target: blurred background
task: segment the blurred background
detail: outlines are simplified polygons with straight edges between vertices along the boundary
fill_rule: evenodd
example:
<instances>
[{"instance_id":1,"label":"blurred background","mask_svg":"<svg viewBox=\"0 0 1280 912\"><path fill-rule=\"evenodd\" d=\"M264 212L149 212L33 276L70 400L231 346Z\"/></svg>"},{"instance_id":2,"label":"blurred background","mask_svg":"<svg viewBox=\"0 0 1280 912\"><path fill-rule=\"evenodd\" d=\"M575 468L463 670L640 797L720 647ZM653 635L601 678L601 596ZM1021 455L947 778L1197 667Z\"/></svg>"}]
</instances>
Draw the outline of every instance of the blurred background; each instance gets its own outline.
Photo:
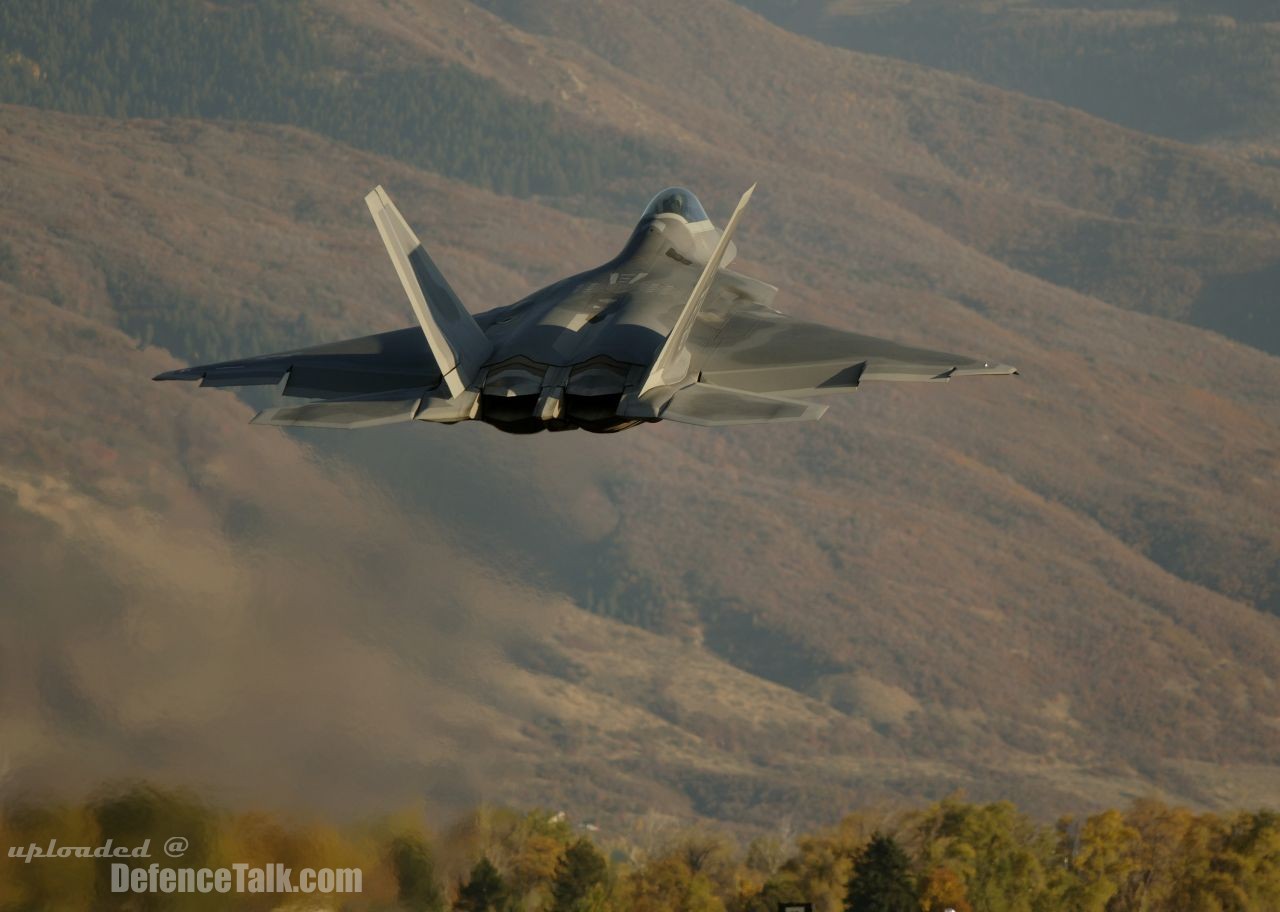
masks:
<instances>
[{"instance_id":1,"label":"blurred background","mask_svg":"<svg viewBox=\"0 0 1280 912\"><path fill-rule=\"evenodd\" d=\"M852 807L934 801L961 789L974 801L1011 800L1037 820L1155 797L1203 811L1278 804L1280 780L1280 32L1274 3L1233 0L600 2L6 0L0 24L0 800L83 800L112 783L142 780L232 808L263 807L347 820L416 805L437 821L479 806L547 807L616 834L666 819L753 834L830 824ZM383 183L471 310L484 311L613 255L653 191L687 184L719 221L752 181L760 186L738 234L740 269L781 287L779 308L833 326L1018 364L1019 379L864 388L813 425L707 430L663 423L616 435L505 436L484 425L301 433L246 425L256 405L233 394L149 381L159 370L412 325L412 317L361 198Z\"/></svg>"}]
</instances>

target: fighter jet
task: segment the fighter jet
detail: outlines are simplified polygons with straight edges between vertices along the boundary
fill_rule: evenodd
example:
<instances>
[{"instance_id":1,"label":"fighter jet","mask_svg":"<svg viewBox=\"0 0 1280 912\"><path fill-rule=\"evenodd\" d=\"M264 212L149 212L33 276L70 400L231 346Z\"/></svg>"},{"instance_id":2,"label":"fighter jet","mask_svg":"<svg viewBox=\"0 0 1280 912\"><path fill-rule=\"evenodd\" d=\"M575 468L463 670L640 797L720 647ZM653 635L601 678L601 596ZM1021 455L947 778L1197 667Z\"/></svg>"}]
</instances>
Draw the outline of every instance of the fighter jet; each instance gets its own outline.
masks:
<instances>
[{"instance_id":1,"label":"fighter jet","mask_svg":"<svg viewBox=\"0 0 1280 912\"><path fill-rule=\"evenodd\" d=\"M718 230L692 192L678 186L661 191L649 203L620 253L602 265L556 282L512 304L474 315L465 307L380 185L365 200L417 319L416 326L308 348L163 372L155 380L197 380L210 387L277 385L280 395L312 401L265 409L252 420L257 424L355 429L410 420L446 424L476 419L513 434L578 429L605 434L660 420L714 426L820 419L827 408L810 397L855 389L867 381L946 381L960 376L1016 374L1012 366L938 351L924 350L796 319L773 308L776 287L727 268L737 251L731 238L755 187L745 192L723 230Z\"/></svg>"}]
</instances>

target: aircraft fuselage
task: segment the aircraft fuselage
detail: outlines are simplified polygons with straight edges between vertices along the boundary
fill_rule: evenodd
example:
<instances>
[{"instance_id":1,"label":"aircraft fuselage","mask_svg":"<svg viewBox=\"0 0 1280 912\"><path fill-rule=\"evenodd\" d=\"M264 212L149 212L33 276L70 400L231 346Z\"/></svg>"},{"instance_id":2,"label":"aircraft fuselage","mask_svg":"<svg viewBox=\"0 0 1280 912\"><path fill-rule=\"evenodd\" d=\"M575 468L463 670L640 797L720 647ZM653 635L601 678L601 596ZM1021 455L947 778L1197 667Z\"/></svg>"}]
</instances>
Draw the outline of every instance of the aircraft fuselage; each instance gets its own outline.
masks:
<instances>
[{"instance_id":1,"label":"aircraft fuselage","mask_svg":"<svg viewBox=\"0 0 1280 912\"><path fill-rule=\"evenodd\" d=\"M638 228L621 254L604 265L550 285L512 305L484 315L481 320L494 349L487 363L477 419L514 433L577 429L609 433L633 426L640 420L617 415L619 399L654 357L688 297L701 270L671 242L675 232L656 219ZM698 334L704 336L717 317L709 311Z\"/></svg>"}]
</instances>

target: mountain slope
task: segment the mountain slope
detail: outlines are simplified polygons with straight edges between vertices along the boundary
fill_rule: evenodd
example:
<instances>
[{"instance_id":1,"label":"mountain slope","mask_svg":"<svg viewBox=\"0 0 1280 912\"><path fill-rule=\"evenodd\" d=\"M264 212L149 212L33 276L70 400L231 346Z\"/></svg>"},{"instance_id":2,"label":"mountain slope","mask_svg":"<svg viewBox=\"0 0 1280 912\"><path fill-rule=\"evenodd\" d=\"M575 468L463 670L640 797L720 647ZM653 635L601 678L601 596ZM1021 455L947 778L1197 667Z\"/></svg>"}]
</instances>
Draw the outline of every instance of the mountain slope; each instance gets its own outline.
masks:
<instances>
[{"instance_id":1,"label":"mountain slope","mask_svg":"<svg viewBox=\"0 0 1280 912\"><path fill-rule=\"evenodd\" d=\"M1136 129L1189 142L1217 140L1249 150L1252 139L1273 163L1280 130L1280 100L1276 78L1280 68L1280 34L1275 5L1255 0L1042 0L991 3L972 0L929 0L800 4L783 0L745 0L744 4L785 27L839 47L894 57L971 76L984 82L1069 105Z\"/></svg>"},{"instance_id":2,"label":"mountain slope","mask_svg":"<svg viewBox=\"0 0 1280 912\"><path fill-rule=\"evenodd\" d=\"M735 166L746 181L762 177L787 194L810 174L877 197L836 218L854 218L884 200L915 213L959 240L1017 269L1119 305L1212 329L1272 353L1280 353L1280 319L1267 302L1274 296L1280 216L1280 172L1116 127L1085 114L923 67L823 46L772 26L727 2L600 7L592 16L576 15L570 4L485 3L491 13L459 0L422 5L390 5L375 16L364 5L327 0L339 23L397 60L435 56L494 80L509 90L636 137L665 152L674 170L718 182ZM855 267L882 269L874 247L846 251ZM643 187L619 179L611 184L639 195Z\"/></svg>"},{"instance_id":3,"label":"mountain slope","mask_svg":"<svg viewBox=\"0 0 1280 912\"><path fill-rule=\"evenodd\" d=\"M813 427L706 433L662 424L611 437L512 438L468 427L295 436L240 424L251 412L230 396L141 382L167 363L408 325L401 294L359 201L371 184L384 183L473 310L499 304L613 253L652 187L640 176L593 196L510 199L290 128L174 120L110 120L1 108L6 385L7 534L61 560L48 565L16 550L29 599L15 616L50 658L11 663L13 707L38 706L30 740L9 761L14 784L76 768L77 747L111 743L122 772L153 758L173 776L194 768L217 790L237 786L236 768L195 765L200 732L278 732L266 751L286 770L333 736L339 787L321 800L304 781L298 799L350 802L417 789L459 803L484 795L626 817L649 809L766 824L784 812L822 819L846 801L967 789L977 797L1012 797L1042 811L1110 803L1152 788L1203 804L1270 801L1276 782L1280 443L1277 358L1196 327L1133 309L1175 281L1207 282L1263 255L1277 235L1273 173L945 75L812 45L730 5L611 7L559 18L553 5L508 22L467 4L352 6L331 4L355 60L388 35L387 56L425 48L538 101L590 110L611 129L642 132L721 219L741 185L762 180L740 238L746 270L782 286L780 308L839 326L1014 362L1024 371L1013 381L865 389ZM114 534L105 557L85 561L95 534L49 525L51 515L99 515L152 525L171 565L193 564L172 589L254 619L206 662L180 647L208 618L164 611L161 567L119 561L130 536ZM1022 269L1000 247L1011 242L1132 286L1130 298L1086 296L1050 268ZM184 703L128 712L152 667L191 674ZM1074 224L1124 226L1115 266L1055 239ZM262 651L301 663L242 686L226 669L262 666ZM750 72L741 59L775 59L787 80ZM643 52L664 36L678 54L668 68ZM338 725L279 720L324 711L332 706ZM1098 158L1112 163L1111 184L1084 179ZM56 628L37 624L44 604L66 606ZM57 568L80 562L98 574L78 583ZM110 599L146 602L144 624ZM1207 237L1199 263L1175 260Z\"/></svg>"}]
</instances>

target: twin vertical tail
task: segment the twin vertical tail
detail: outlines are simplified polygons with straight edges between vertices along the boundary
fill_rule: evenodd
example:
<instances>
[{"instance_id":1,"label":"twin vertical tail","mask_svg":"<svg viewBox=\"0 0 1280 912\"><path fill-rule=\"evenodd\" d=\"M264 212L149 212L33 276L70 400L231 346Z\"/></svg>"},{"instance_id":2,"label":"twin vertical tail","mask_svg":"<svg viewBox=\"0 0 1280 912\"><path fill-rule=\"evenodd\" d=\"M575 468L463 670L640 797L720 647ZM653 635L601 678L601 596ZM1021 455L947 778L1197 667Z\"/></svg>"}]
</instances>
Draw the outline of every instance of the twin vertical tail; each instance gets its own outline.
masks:
<instances>
[{"instance_id":1,"label":"twin vertical tail","mask_svg":"<svg viewBox=\"0 0 1280 912\"><path fill-rule=\"evenodd\" d=\"M365 200L441 373L450 398L457 399L466 391L490 353L491 343L459 299L383 189L380 185L366 196Z\"/></svg>"},{"instance_id":2,"label":"twin vertical tail","mask_svg":"<svg viewBox=\"0 0 1280 912\"><path fill-rule=\"evenodd\" d=\"M686 303L636 392L624 398L619 409L621 414L635 417L656 418L703 426L713 426L815 420L826 411L825 405L720 387L697 380L689 383L692 358L687 342L700 311L708 298L738 222L755 188L754 183L741 197Z\"/></svg>"},{"instance_id":3,"label":"twin vertical tail","mask_svg":"<svg viewBox=\"0 0 1280 912\"><path fill-rule=\"evenodd\" d=\"M691 358L686 345L690 332L714 282L722 260L729 246L733 232L755 188L754 183L741 197L701 275L683 309L665 340L640 387L638 396L643 397L654 389L679 383L686 378Z\"/></svg>"}]
</instances>

